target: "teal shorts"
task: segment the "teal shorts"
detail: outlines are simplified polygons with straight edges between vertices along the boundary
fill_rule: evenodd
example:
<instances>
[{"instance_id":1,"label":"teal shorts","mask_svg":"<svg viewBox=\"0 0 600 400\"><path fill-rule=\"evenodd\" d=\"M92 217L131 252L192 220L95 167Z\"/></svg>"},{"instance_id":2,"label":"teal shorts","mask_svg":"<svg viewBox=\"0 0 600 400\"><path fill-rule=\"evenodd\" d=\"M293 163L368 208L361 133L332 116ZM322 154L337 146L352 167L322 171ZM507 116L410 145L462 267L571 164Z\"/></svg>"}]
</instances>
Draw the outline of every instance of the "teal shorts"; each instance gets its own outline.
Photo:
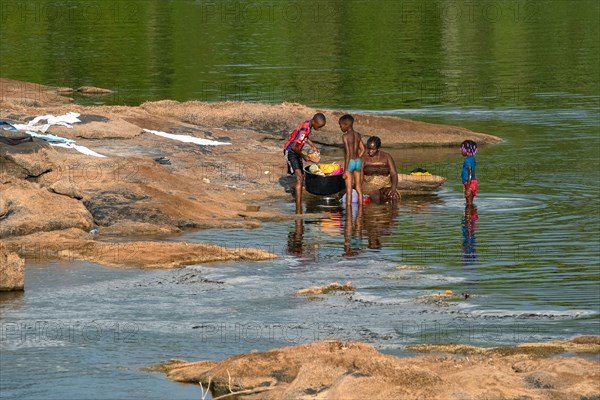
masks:
<instances>
[{"instance_id":1,"label":"teal shorts","mask_svg":"<svg viewBox=\"0 0 600 400\"><path fill-rule=\"evenodd\" d=\"M362 162L360 158L356 158L358 159L353 159L349 160L347 171L350 172L356 171L360 171L362 167Z\"/></svg>"}]
</instances>

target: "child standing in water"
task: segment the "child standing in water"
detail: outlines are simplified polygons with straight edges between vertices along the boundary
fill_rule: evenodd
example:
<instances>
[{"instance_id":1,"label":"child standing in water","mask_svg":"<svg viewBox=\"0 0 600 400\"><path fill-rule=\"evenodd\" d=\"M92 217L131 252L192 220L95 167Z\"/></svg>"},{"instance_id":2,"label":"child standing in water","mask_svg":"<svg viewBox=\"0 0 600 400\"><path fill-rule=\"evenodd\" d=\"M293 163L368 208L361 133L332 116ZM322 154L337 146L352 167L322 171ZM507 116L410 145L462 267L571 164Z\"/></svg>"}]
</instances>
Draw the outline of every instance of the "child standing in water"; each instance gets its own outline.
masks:
<instances>
[{"instance_id":1,"label":"child standing in water","mask_svg":"<svg viewBox=\"0 0 600 400\"><path fill-rule=\"evenodd\" d=\"M476 165L476 161L474 156L477 151L477 144L471 140L464 140L460 146L461 153L465 159L463 163L462 171L461 175L464 188L464 193L467 205L473 205L473 198L477 195L478 183L475 171Z\"/></svg>"},{"instance_id":2,"label":"child standing in water","mask_svg":"<svg viewBox=\"0 0 600 400\"><path fill-rule=\"evenodd\" d=\"M307 142L315 152L319 152L317 148L309 138L309 136L313 129L318 130L325 126L326 122L324 114L320 113L316 113L313 117L302 122L291 134L284 146L284 152L288 165L288 173L295 176L295 193L296 213L302 213L302 200L303 166L303 161L309 161L308 156L302 153L302 149Z\"/></svg>"},{"instance_id":3,"label":"child standing in water","mask_svg":"<svg viewBox=\"0 0 600 400\"><path fill-rule=\"evenodd\" d=\"M362 142L361 135L353 129L354 118L351 115L347 114L340 117L339 122L340 129L343 133L342 137L344 145L344 171L343 175L346 187L346 209L348 212L351 208L353 179L358 196L358 200L359 206L362 206L363 199L362 190L362 178L361 174L362 168L362 162L361 158L365 151L364 145Z\"/></svg>"}]
</instances>

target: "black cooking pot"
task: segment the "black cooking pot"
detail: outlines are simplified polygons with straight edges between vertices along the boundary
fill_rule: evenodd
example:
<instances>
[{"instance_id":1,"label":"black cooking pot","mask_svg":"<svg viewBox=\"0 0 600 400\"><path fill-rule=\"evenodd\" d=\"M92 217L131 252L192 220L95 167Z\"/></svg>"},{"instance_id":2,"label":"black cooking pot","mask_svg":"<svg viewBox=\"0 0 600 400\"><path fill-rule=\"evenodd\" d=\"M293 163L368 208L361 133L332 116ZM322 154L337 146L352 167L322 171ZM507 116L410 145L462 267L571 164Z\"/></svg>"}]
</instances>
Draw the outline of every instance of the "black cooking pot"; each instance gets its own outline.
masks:
<instances>
[{"instance_id":1,"label":"black cooking pot","mask_svg":"<svg viewBox=\"0 0 600 400\"><path fill-rule=\"evenodd\" d=\"M317 195L330 195L338 193L345 189L345 182L342 174L336 175L320 175L314 174L309 171L309 166L304 167L305 177L305 188L309 193Z\"/></svg>"}]
</instances>

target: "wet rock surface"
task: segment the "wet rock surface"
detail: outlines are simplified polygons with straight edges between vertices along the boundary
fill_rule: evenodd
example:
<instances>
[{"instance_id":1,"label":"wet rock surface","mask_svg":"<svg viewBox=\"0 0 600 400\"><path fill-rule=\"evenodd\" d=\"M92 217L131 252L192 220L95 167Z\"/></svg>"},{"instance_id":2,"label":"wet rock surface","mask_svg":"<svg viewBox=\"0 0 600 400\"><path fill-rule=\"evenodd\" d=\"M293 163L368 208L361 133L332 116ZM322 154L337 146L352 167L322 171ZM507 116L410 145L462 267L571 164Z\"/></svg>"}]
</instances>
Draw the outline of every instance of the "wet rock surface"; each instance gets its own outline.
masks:
<instances>
[{"instance_id":1,"label":"wet rock surface","mask_svg":"<svg viewBox=\"0 0 600 400\"><path fill-rule=\"evenodd\" d=\"M600 361L573 357L546 357L522 351L517 347L503 354L473 355L466 357L433 356L399 357L384 355L366 343L329 340L235 356L219 362L209 361L189 362L174 360L149 369L164 372L171 380L209 386L214 397L238 394L236 398L253 399L310 399L393 399L479 399L486 398L517 399L574 398L593 398L599 393Z\"/></svg>"}]
</instances>

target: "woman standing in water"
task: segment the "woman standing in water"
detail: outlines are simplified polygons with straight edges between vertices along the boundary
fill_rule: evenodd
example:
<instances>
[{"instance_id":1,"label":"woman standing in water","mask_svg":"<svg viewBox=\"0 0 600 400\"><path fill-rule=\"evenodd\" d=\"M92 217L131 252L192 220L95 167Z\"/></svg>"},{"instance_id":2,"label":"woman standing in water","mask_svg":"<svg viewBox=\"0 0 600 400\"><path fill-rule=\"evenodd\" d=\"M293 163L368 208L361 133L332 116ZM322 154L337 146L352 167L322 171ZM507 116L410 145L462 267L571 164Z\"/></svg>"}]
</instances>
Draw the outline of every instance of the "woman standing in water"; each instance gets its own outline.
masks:
<instances>
[{"instance_id":1,"label":"woman standing in water","mask_svg":"<svg viewBox=\"0 0 600 400\"><path fill-rule=\"evenodd\" d=\"M398 175L394 161L391 155L385 152L380 150L381 144L380 138L376 136L372 136L367 140L366 151L362 157L363 171L363 193L369 195L374 202L395 200L401 197L397 189L398 185Z\"/></svg>"}]
</instances>

